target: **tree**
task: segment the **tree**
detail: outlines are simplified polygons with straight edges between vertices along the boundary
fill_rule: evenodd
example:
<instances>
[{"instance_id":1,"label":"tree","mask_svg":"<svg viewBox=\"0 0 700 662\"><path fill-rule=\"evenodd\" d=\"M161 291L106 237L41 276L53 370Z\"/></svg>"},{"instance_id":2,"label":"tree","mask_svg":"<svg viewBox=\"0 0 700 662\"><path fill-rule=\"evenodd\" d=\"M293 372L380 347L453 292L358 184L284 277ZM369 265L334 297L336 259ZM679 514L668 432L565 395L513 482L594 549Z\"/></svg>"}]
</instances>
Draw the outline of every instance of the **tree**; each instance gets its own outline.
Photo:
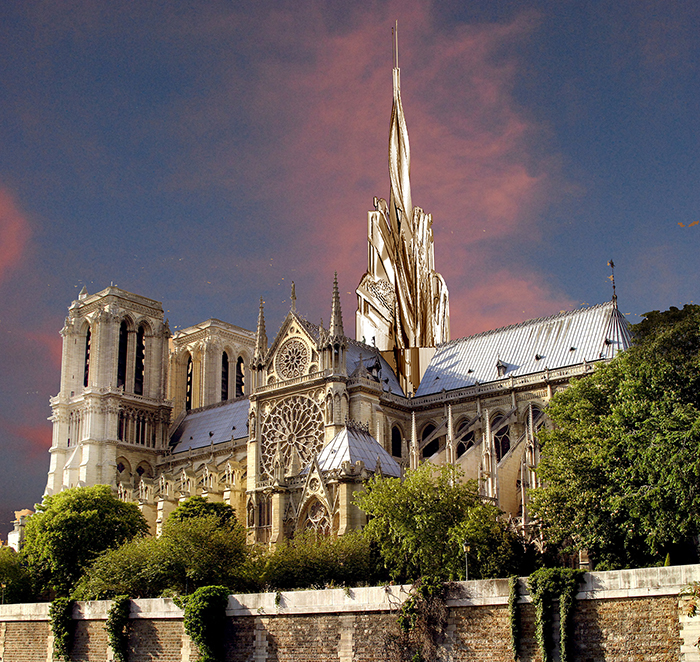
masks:
<instances>
[{"instance_id":1,"label":"tree","mask_svg":"<svg viewBox=\"0 0 700 662\"><path fill-rule=\"evenodd\" d=\"M662 564L668 555L677 562L695 562L697 553L692 539L700 530L700 306L686 305L683 309L646 313L644 321L633 327L633 347L552 398L548 412L555 429L539 433L542 452L538 472L544 486L532 492L532 513L540 519L543 538L551 545L569 553L586 548L593 563L600 569Z\"/></svg>"},{"instance_id":2,"label":"tree","mask_svg":"<svg viewBox=\"0 0 700 662\"><path fill-rule=\"evenodd\" d=\"M13 548L2 546L0 549L0 581L1 603L12 603L25 601L31 599L32 592L30 575L22 563L19 555L15 552Z\"/></svg>"},{"instance_id":3,"label":"tree","mask_svg":"<svg viewBox=\"0 0 700 662\"><path fill-rule=\"evenodd\" d=\"M432 576L446 580L464 578L465 572L464 544L469 545L470 577L479 578L512 575L524 555L524 544L502 519L502 512L492 505L484 502L478 494L475 480L462 483L460 473L452 466L437 467L427 462L416 470L408 471L404 479L375 477L369 481L365 491L356 497L356 503L371 517L363 533L378 546L386 567L394 580L415 580L422 576Z\"/></svg>"},{"instance_id":4,"label":"tree","mask_svg":"<svg viewBox=\"0 0 700 662\"><path fill-rule=\"evenodd\" d=\"M148 525L136 505L122 502L112 495L111 489L106 484L89 487L73 488L45 498L27 524L25 544L22 554L40 590L52 590L59 595L68 595L89 564L103 552L148 533Z\"/></svg>"},{"instance_id":5,"label":"tree","mask_svg":"<svg viewBox=\"0 0 700 662\"><path fill-rule=\"evenodd\" d=\"M165 593L188 594L200 587L210 585L223 585L234 591L245 590L251 587L247 564L249 554L245 541L245 530L225 509L232 511L226 504L210 504L200 497L193 497L177 508L166 522L160 539L138 539L103 554L87 569L74 594L77 599L106 599L122 594L132 597L156 597ZM210 510L209 505L218 506ZM194 504L187 505L194 498Z\"/></svg>"},{"instance_id":6,"label":"tree","mask_svg":"<svg viewBox=\"0 0 700 662\"><path fill-rule=\"evenodd\" d=\"M191 518L196 518L209 515L215 515L219 520L221 524L227 524L235 520L235 511L230 505L222 502L212 502L200 496L191 496L179 505L170 515L167 521L172 524L174 522L182 522Z\"/></svg>"}]
</instances>

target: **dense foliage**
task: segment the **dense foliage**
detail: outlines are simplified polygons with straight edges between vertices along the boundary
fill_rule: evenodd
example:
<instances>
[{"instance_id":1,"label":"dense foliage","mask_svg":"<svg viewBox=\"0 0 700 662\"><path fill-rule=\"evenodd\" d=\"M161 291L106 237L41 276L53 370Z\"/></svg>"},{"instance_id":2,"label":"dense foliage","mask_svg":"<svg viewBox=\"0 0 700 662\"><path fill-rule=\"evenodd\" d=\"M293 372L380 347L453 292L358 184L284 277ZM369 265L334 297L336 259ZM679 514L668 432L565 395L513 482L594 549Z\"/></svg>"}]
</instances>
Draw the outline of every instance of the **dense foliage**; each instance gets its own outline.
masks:
<instances>
[{"instance_id":1,"label":"dense foliage","mask_svg":"<svg viewBox=\"0 0 700 662\"><path fill-rule=\"evenodd\" d=\"M68 595L89 564L95 560L101 553L147 533L148 529L146 522L136 505L122 502L112 495L110 488L104 485L70 489L45 498L27 524L25 546L22 553L40 590L52 590L59 595Z\"/></svg>"},{"instance_id":2,"label":"dense foliage","mask_svg":"<svg viewBox=\"0 0 700 662\"><path fill-rule=\"evenodd\" d=\"M2 603L12 603L32 600L32 585L31 578L19 555L10 547L0 547L0 569L1 599Z\"/></svg>"},{"instance_id":3,"label":"dense foliage","mask_svg":"<svg viewBox=\"0 0 700 662\"><path fill-rule=\"evenodd\" d=\"M54 639L53 643L54 653L57 659L66 662L70 662L70 655L72 644L74 629L74 624L72 619L73 607L73 601L65 597L58 597L53 600L49 609L50 627Z\"/></svg>"},{"instance_id":4,"label":"dense foliage","mask_svg":"<svg viewBox=\"0 0 700 662\"><path fill-rule=\"evenodd\" d=\"M263 553L257 562L257 576L259 586L280 590L313 587L322 588L326 586L356 586L362 584L370 584L385 578L381 573L381 568L368 540L361 532L355 531L338 538L320 536L312 532L304 533L282 543L269 552Z\"/></svg>"},{"instance_id":5,"label":"dense foliage","mask_svg":"<svg viewBox=\"0 0 700 662\"><path fill-rule=\"evenodd\" d=\"M698 555L692 540L700 531L700 306L687 305L681 310L647 313L643 322L633 327L634 347L552 398L548 412L555 429L541 433L542 457L538 471L544 486L532 492L532 512L540 519L544 538L550 545L567 552L585 549L597 569L643 566L663 563L669 554L673 563L694 562Z\"/></svg>"},{"instance_id":6,"label":"dense foliage","mask_svg":"<svg viewBox=\"0 0 700 662\"><path fill-rule=\"evenodd\" d=\"M465 575L464 544L469 546L469 578L504 577L521 570L520 564L527 556L522 540L507 525L502 518L502 513L495 506L483 502L478 493L475 481L461 482L459 472L453 467L437 467L428 462L415 470L407 472L404 480L376 477L369 481L364 492L356 496L356 503L371 517L364 531L365 535L377 545L385 566L393 579L406 581L429 575L443 580L463 579Z\"/></svg>"},{"instance_id":7,"label":"dense foliage","mask_svg":"<svg viewBox=\"0 0 700 662\"><path fill-rule=\"evenodd\" d=\"M162 537L135 540L117 549L110 550L95 561L78 584L74 594L77 599L107 599L123 593L132 597L156 597L165 593L187 594L200 587L214 584L225 585L234 592L252 588L244 573L248 556L243 528L234 518L227 518L224 524L218 513L167 520Z\"/></svg>"},{"instance_id":8,"label":"dense foliage","mask_svg":"<svg viewBox=\"0 0 700 662\"><path fill-rule=\"evenodd\" d=\"M131 602L128 596L124 595L120 595L115 597L110 606L106 623L105 628L107 632L109 644L112 650L114 662L128 662L128 627L130 612Z\"/></svg>"},{"instance_id":9,"label":"dense foliage","mask_svg":"<svg viewBox=\"0 0 700 662\"><path fill-rule=\"evenodd\" d=\"M225 586L206 586L198 589L192 594L179 601L184 607L184 615L183 624L186 632L193 640L199 651L199 662L220 662L224 656L224 648L226 621L226 609L229 591Z\"/></svg>"}]
</instances>

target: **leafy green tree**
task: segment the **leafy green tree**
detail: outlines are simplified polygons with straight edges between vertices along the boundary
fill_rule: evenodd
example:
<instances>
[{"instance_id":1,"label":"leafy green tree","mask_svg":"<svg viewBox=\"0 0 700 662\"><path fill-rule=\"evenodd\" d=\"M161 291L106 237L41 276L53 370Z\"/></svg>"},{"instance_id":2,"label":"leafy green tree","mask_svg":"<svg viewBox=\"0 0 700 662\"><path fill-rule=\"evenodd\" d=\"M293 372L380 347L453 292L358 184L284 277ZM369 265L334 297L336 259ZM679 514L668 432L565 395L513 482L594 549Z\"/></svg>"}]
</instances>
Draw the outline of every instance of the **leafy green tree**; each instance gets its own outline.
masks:
<instances>
[{"instance_id":1,"label":"leafy green tree","mask_svg":"<svg viewBox=\"0 0 700 662\"><path fill-rule=\"evenodd\" d=\"M233 519L223 524L218 514L167 519L162 536L157 539L138 539L105 553L90 566L76 588L74 596L78 599L106 599L122 594L132 597L156 597L165 593L188 594L200 587L214 584L224 585L234 592L251 588L251 581L247 571L248 551L243 527Z\"/></svg>"},{"instance_id":2,"label":"leafy green tree","mask_svg":"<svg viewBox=\"0 0 700 662\"><path fill-rule=\"evenodd\" d=\"M109 486L98 485L91 487L73 488L45 498L27 524L25 545L22 554L40 590L50 590L59 595L68 595L88 565L102 553L148 532L148 525L136 505L123 502L114 497Z\"/></svg>"},{"instance_id":3,"label":"leafy green tree","mask_svg":"<svg viewBox=\"0 0 700 662\"><path fill-rule=\"evenodd\" d=\"M348 533L340 537L329 537L310 532L303 533L278 545L258 559L257 568L259 586L280 590L299 588L334 586L355 586L368 583L385 578L378 575L376 554L372 552L370 541L358 531Z\"/></svg>"},{"instance_id":4,"label":"leafy green tree","mask_svg":"<svg viewBox=\"0 0 700 662\"><path fill-rule=\"evenodd\" d=\"M212 502L200 496L191 496L179 505L170 515L167 520L169 523L182 522L188 519L201 517L209 515L213 515L217 516L222 524L227 524L235 520L235 511L230 505L222 502Z\"/></svg>"},{"instance_id":5,"label":"leafy green tree","mask_svg":"<svg viewBox=\"0 0 700 662\"><path fill-rule=\"evenodd\" d=\"M30 576L26 568L21 561L21 557L10 547L3 547L0 547L0 587L1 601L4 603L12 603L30 600L32 596L32 588Z\"/></svg>"},{"instance_id":6,"label":"leafy green tree","mask_svg":"<svg viewBox=\"0 0 700 662\"><path fill-rule=\"evenodd\" d=\"M394 580L414 580L422 576L431 576L445 580L465 578L464 543L469 546L469 578L507 576L517 571L525 552L524 544L503 520L501 511L491 504L484 503L478 494L475 481L462 482L460 473L452 467L437 467L427 462L416 470L407 472L404 480L376 477L369 481L365 491L356 497L356 503L371 517L363 533L377 545L385 565Z\"/></svg>"},{"instance_id":7,"label":"leafy green tree","mask_svg":"<svg viewBox=\"0 0 700 662\"><path fill-rule=\"evenodd\" d=\"M669 554L673 562L694 562L698 555L692 540L700 531L700 306L687 305L681 310L647 313L644 321L633 327L633 347L552 398L548 412L555 429L540 433L542 452L539 473L544 486L532 492L532 511L540 520L543 537L552 546L569 553L586 548L593 563L600 569L662 564Z\"/></svg>"}]
</instances>

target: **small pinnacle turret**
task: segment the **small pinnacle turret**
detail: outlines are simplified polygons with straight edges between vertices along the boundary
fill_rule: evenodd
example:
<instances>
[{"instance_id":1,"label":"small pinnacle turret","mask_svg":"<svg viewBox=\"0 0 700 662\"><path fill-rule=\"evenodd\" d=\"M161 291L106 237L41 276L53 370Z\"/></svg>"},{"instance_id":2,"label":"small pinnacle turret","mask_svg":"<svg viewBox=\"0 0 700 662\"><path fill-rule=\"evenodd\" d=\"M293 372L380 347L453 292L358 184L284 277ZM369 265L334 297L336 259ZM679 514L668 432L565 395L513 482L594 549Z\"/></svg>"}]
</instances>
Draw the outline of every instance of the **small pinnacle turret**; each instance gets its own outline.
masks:
<instances>
[{"instance_id":1,"label":"small pinnacle turret","mask_svg":"<svg viewBox=\"0 0 700 662\"><path fill-rule=\"evenodd\" d=\"M335 272L332 300L331 321L330 319L329 332L331 337L344 337L342 314L338 285L337 272Z\"/></svg>"},{"instance_id":2,"label":"small pinnacle turret","mask_svg":"<svg viewBox=\"0 0 700 662\"><path fill-rule=\"evenodd\" d=\"M256 340L254 360L257 362L262 362L267 352L268 346L268 342L265 325L263 305L263 300L261 296L259 307L259 313L256 334Z\"/></svg>"}]
</instances>

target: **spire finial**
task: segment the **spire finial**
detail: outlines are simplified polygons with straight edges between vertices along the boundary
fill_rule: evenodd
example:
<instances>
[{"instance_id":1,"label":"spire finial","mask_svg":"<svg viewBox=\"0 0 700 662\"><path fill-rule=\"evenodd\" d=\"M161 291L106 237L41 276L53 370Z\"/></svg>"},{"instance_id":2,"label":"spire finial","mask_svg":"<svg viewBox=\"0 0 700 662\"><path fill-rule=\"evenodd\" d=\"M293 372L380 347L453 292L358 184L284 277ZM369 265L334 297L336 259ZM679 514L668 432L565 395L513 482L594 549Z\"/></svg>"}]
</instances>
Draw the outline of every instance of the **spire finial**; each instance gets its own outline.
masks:
<instances>
[{"instance_id":1,"label":"spire finial","mask_svg":"<svg viewBox=\"0 0 700 662\"><path fill-rule=\"evenodd\" d=\"M329 333L331 337L343 337L344 335L341 306L338 285L337 270L335 273L333 289L331 317L329 328Z\"/></svg>"},{"instance_id":2,"label":"spire finial","mask_svg":"<svg viewBox=\"0 0 700 662\"><path fill-rule=\"evenodd\" d=\"M395 25L392 29L392 37L393 59L393 64L395 69L399 69L398 44L398 20L396 20Z\"/></svg>"},{"instance_id":3,"label":"spire finial","mask_svg":"<svg viewBox=\"0 0 700 662\"><path fill-rule=\"evenodd\" d=\"M612 284L613 293L612 300L615 305L617 304L616 285L615 287L614 269L615 265L612 259L609 259L608 265L611 269L611 276L608 277Z\"/></svg>"},{"instance_id":4,"label":"spire finial","mask_svg":"<svg viewBox=\"0 0 700 662\"><path fill-rule=\"evenodd\" d=\"M255 359L258 361L262 361L267 353L267 348L268 344L264 317L263 302L262 295L260 298L259 313L256 334L256 338Z\"/></svg>"},{"instance_id":5,"label":"spire finial","mask_svg":"<svg viewBox=\"0 0 700 662\"><path fill-rule=\"evenodd\" d=\"M294 281L292 281L291 286L291 309L292 311L296 311L296 298L295 285Z\"/></svg>"}]
</instances>

